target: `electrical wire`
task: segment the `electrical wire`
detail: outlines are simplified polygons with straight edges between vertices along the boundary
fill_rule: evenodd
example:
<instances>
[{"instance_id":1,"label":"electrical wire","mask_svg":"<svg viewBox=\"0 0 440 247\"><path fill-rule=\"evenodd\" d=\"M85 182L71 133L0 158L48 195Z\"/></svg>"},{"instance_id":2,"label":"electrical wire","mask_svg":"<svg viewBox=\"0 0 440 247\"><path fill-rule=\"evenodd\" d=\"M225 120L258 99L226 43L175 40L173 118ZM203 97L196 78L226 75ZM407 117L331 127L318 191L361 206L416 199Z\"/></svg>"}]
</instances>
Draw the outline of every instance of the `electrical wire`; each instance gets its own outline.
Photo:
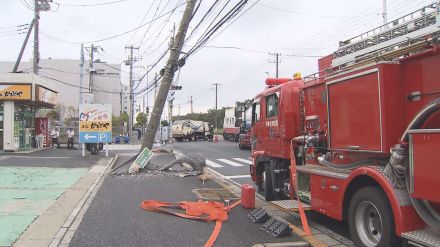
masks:
<instances>
[{"instance_id":1,"label":"electrical wire","mask_svg":"<svg viewBox=\"0 0 440 247\"><path fill-rule=\"evenodd\" d=\"M156 1L157 0L154 0L152 3L143 17L140 23L138 24L141 25L143 23L150 12ZM128 43L131 43L133 39L137 33L138 29L133 33L133 34Z\"/></svg>"},{"instance_id":2,"label":"electrical wire","mask_svg":"<svg viewBox=\"0 0 440 247\"><path fill-rule=\"evenodd\" d=\"M39 69L44 70L49 70L58 72L62 73L78 75L81 75L81 73L77 72L64 71L59 69L44 67L39 67ZM105 74L101 74L97 73L93 75L95 76L102 77L120 77L120 76L119 72L117 75Z\"/></svg>"},{"instance_id":3,"label":"electrical wire","mask_svg":"<svg viewBox=\"0 0 440 247\"><path fill-rule=\"evenodd\" d=\"M243 8L247 2L247 0L241 0L224 15L218 22L213 25L214 22L224 9L225 5L220 11L214 19L209 26L207 30L202 35L199 39L195 46L183 57L186 59L192 54L200 48L203 44L207 42L212 35L223 25L230 20L237 16L239 18L243 15L238 15ZM148 71L140 78L141 82L145 76L149 73L166 54L165 52ZM151 89L153 84L148 84L148 86L144 88L137 92L134 92L135 95L137 95ZM246 10L246 12L256 4L254 3L250 8ZM157 83L160 77L153 83Z\"/></svg>"},{"instance_id":4,"label":"electrical wire","mask_svg":"<svg viewBox=\"0 0 440 247\"><path fill-rule=\"evenodd\" d=\"M147 28L142 37L139 41L138 46L140 46L143 42L147 34L151 28L152 26L152 22L150 22ZM154 19L156 17L157 13L158 9L159 10L161 2L160 1L153 15L152 19Z\"/></svg>"},{"instance_id":5,"label":"electrical wire","mask_svg":"<svg viewBox=\"0 0 440 247\"><path fill-rule=\"evenodd\" d=\"M196 31L206 18L211 14L213 10L221 0L216 0L210 7L193 29L192 29L190 34L189 34L185 40L185 42L186 42L191 39L191 38ZM229 1L224 5L226 6L229 2ZM193 14L192 19L194 16Z\"/></svg>"},{"instance_id":6,"label":"electrical wire","mask_svg":"<svg viewBox=\"0 0 440 247\"><path fill-rule=\"evenodd\" d=\"M40 31L40 33L47 37L56 41L68 44L77 44L86 43L84 44L100 42L116 38L120 37L132 32L149 24L163 17L173 11L174 11L183 5L183 4L178 5L176 8L169 11L148 22L129 30L119 34L110 36L105 38L95 40L91 41L67 41L57 38L46 33L42 31Z\"/></svg>"},{"instance_id":7,"label":"electrical wire","mask_svg":"<svg viewBox=\"0 0 440 247\"><path fill-rule=\"evenodd\" d=\"M41 74L38 75L44 78L52 80L63 84L69 86L76 88L88 90L90 88L84 87L83 87L76 85L72 83L65 82L61 80L39 73ZM93 90L96 92L100 92L112 94L120 94L120 92L115 91L111 91L100 89L102 90Z\"/></svg>"},{"instance_id":8,"label":"electrical wire","mask_svg":"<svg viewBox=\"0 0 440 247\"><path fill-rule=\"evenodd\" d=\"M206 43L208 42L208 41L214 34L216 32L227 22L231 20L235 17L237 16L247 3L247 0L242 0L244 1L239 1L233 8L229 10L229 12L224 15L212 28L205 31L199 39L194 47L190 49L184 57L185 59L198 50ZM255 4L259 2L257 1L249 8L236 19L231 22L227 27L218 33L215 37L216 37L233 23L251 8L255 5Z\"/></svg>"},{"instance_id":9,"label":"electrical wire","mask_svg":"<svg viewBox=\"0 0 440 247\"><path fill-rule=\"evenodd\" d=\"M126 0L118 0L114 1L100 3L90 4L73 4L61 3L52 1L52 3L63 6L76 7L85 7L98 6L109 5L113 4L128 1Z\"/></svg>"},{"instance_id":10,"label":"electrical wire","mask_svg":"<svg viewBox=\"0 0 440 247\"><path fill-rule=\"evenodd\" d=\"M157 34L151 43L148 47L147 50L150 50L151 48L156 42L160 35L161 34L162 34L164 29L174 13L174 12L175 11L171 12L163 22L161 26L157 29L156 30L154 33L158 33ZM179 0L177 3L177 5L179 5L181 1ZM166 40L162 42L165 43L166 41ZM168 4L170 1L167 2L167 3Z\"/></svg>"},{"instance_id":11,"label":"electrical wire","mask_svg":"<svg viewBox=\"0 0 440 247\"><path fill-rule=\"evenodd\" d=\"M279 11L296 15L307 16L315 17L328 18L350 18L359 17L357 16L339 16L323 15L319 15L317 14L300 12L286 9L284 9L269 5L261 3L259 3L258 6Z\"/></svg>"}]
</instances>

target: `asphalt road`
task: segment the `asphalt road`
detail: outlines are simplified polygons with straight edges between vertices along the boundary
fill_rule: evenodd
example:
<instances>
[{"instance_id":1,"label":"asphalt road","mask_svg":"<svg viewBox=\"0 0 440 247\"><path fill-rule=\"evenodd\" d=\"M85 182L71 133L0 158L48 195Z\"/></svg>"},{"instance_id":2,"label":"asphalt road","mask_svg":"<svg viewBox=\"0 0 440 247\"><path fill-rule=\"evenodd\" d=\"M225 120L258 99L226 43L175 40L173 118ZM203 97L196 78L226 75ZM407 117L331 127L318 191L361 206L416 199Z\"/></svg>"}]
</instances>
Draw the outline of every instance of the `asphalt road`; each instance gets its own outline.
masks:
<instances>
[{"instance_id":1,"label":"asphalt road","mask_svg":"<svg viewBox=\"0 0 440 247\"><path fill-rule=\"evenodd\" d=\"M251 150L239 150L237 142L227 141L219 141L218 143L203 141L198 142L174 142L173 148L185 154L194 153L199 153L206 158L207 167L211 168L225 177L234 181L240 184L248 183L249 184L254 185L252 179L251 181L249 168L251 163Z\"/></svg>"},{"instance_id":2,"label":"asphalt road","mask_svg":"<svg viewBox=\"0 0 440 247\"><path fill-rule=\"evenodd\" d=\"M126 175L107 176L91 204L75 234L69 246L202 246L209 237L215 224L179 218L174 216L145 211L140 206L142 200L158 200L176 202L184 200L191 201L199 200L193 192L193 188L219 188L218 184L211 180L207 180L203 185L198 177L188 177L182 178L151 174L140 174L132 176ZM239 206L231 210L228 220L223 225L215 246L251 246L258 243L294 241L299 240L298 236L287 237L280 239L273 238L259 230L260 225L251 223L247 216L248 210ZM116 166L123 163L134 150L119 150L114 152L122 155Z\"/></svg>"}]
</instances>

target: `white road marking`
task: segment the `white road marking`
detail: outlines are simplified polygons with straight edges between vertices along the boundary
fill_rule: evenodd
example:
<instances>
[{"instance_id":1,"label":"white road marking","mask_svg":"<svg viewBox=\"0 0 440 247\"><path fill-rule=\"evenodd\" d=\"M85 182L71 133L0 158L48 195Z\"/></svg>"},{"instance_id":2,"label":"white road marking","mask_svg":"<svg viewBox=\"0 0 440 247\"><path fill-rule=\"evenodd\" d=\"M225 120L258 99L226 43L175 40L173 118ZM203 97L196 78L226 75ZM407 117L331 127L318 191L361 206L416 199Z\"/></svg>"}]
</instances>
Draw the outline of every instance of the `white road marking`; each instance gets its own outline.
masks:
<instances>
[{"instance_id":1,"label":"white road marking","mask_svg":"<svg viewBox=\"0 0 440 247\"><path fill-rule=\"evenodd\" d=\"M236 162L225 159L217 159L217 160L230 165L232 166L239 167L244 166L244 165L237 163Z\"/></svg>"},{"instance_id":2,"label":"white road marking","mask_svg":"<svg viewBox=\"0 0 440 247\"><path fill-rule=\"evenodd\" d=\"M235 175L233 176L224 176L225 178L230 179L245 178L250 178L250 175Z\"/></svg>"},{"instance_id":3,"label":"white road marking","mask_svg":"<svg viewBox=\"0 0 440 247\"><path fill-rule=\"evenodd\" d=\"M209 166L216 168L225 167L221 165L214 162L210 160L206 159L206 164Z\"/></svg>"},{"instance_id":4,"label":"white road marking","mask_svg":"<svg viewBox=\"0 0 440 247\"><path fill-rule=\"evenodd\" d=\"M252 164L252 161L246 159L240 158L233 158L234 160L242 162L248 164Z\"/></svg>"}]
</instances>

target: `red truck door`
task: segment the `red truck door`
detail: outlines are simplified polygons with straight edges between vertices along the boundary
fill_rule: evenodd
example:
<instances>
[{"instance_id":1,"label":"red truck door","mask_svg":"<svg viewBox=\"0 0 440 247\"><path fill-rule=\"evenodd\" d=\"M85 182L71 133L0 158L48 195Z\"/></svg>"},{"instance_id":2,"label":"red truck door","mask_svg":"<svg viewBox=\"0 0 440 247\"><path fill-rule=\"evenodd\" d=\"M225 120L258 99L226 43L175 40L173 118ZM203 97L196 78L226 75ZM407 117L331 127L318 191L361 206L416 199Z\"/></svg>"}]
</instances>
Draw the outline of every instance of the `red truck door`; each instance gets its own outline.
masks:
<instances>
[{"instance_id":1,"label":"red truck door","mask_svg":"<svg viewBox=\"0 0 440 247\"><path fill-rule=\"evenodd\" d=\"M273 155L277 156L280 152L280 141L281 135L280 137L279 118L279 92L275 92L264 97L264 104L262 104L262 113L264 121L264 125L262 133L263 141L265 144L265 148L269 155Z\"/></svg>"},{"instance_id":2,"label":"red truck door","mask_svg":"<svg viewBox=\"0 0 440 247\"><path fill-rule=\"evenodd\" d=\"M252 114L251 141L251 146L253 150L260 150L262 149L261 144L262 138L260 132L261 134L261 120L260 122L261 112L260 99L254 99L254 102L252 106Z\"/></svg>"}]
</instances>

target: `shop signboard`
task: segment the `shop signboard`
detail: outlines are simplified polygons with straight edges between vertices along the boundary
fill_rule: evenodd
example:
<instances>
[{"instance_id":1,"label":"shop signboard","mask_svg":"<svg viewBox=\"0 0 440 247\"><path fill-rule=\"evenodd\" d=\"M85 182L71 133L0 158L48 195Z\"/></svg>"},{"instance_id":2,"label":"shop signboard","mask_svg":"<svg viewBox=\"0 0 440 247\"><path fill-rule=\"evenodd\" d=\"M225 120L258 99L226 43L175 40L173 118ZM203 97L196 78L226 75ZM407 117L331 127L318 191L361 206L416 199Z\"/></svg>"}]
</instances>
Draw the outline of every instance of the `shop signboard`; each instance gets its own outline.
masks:
<instances>
[{"instance_id":1,"label":"shop signboard","mask_svg":"<svg viewBox=\"0 0 440 247\"><path fill-rule=\"evenodd\" d=\"M17 100L32 100L32 85L30 84L0 84L0 100L12 100L10 101Z\"/></svg>"},{"instance_id":2,"label":"shop signboard","mask_svg":"<svg viewBox=\"0 0 440 247\"><path fill-rule=\"evenodd\" d=\"M112 142L112 104L79 104L79 141L82 143L107 143Z\"/></svg>"},{"instance_id":3,"label":"shop signboard","mask_svg":"<svg viewBox=\"0 0 440 247\"><path fill-rule=\"evenodd\" d=\"M36 85L36 97L35 95L36 101L37 101L53 105L57 105L58 103L58 93L54 91L48 89L42 86L38 85Z\"/></svg>"},{"instance_id":4,"label":"shop signboard","mask_svg":"<svg viewBox=\"0 0 440 247\"><path fill-rule=\"evenodd\" d=\"M36 138L37 146L40 147L49 147L50 143L49 142L50 135L48 118L44 117L39 117L41 118L35 118L35 126Z\"/></svg>"}]
</instances>

